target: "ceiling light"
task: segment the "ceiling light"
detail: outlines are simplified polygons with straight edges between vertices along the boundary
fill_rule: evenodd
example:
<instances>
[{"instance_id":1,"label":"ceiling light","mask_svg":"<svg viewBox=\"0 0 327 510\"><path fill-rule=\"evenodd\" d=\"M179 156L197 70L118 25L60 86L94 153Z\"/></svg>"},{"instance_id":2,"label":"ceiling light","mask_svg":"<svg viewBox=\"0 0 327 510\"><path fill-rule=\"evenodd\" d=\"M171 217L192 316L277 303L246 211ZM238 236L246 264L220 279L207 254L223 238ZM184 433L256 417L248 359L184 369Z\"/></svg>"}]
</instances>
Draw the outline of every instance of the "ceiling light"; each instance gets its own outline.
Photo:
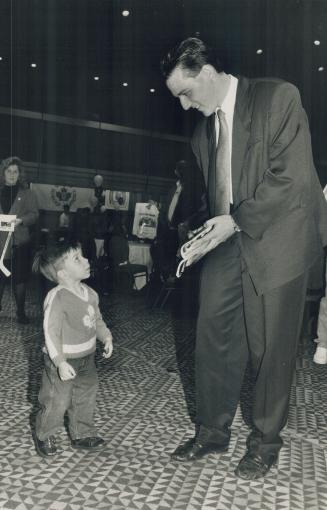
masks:
<instances>
[{"instance_id":1,"label":"ceiling light","mask_svg":"<svg viewBox=\"0 0 327 510\"><path fill-rule=\"evenodd\" d=\"M126 83L125 81L123 84L124 87L127 87L128 85L127 81Z\"/></svg>"},{"instance_id":2,"label":"ceiling light","mask_svg":"<svg viewBox=\"0 0 327 510\"><path fill-rule=\"evenodd\" d=\"M257 49L256 51L256 55L257 53L258 55L263 53L263 50L261 49Z\"/></svg>"},{"instance_id":3,"label":"ceiling light","mask_svg":"<svg viewBox=\"0 0 327 510\"><path fill-rule=\"evenodd\" d=\"M150 90L151 93L154 93L155 91L154 87L153 89L152 87Z\"/></svg>"},{"instance_id":4,"label":"ceiling light","mask_svg":"<svg viewBox=\"0 0 327 510\"><path fill-rule=\"evenodd\" d=\"M3 57L0 57L0 61L4 60L3 59Z\"/></svg>"},{"instance_id":5,"label":"ceiling light","mask_svg":"<svg viewBox=\"0 0 327 510\"><path fill-rule=\"evenodd\" d=\"M320 41L319 40L315 40L314 43L314 45L319 46L320 45Z\"/></svg>"},{"instance_id":6,"label":"ceiling light","mask_svg":"<svg viewBox=\"0 0 327 510\"><path fill-rule=\"evenodd\" d=\"M126 17L129 16L130 12L127 10L123 10L122 12L122 16Z\"/></svg>"},{"instance_id":7,"label":"ceiling light","mask_svg":"<svg viewBox=\"0 0 327 510\"><path fill-rule=\"evenodd\" d=\"M32 63L31 62L30 67L35 68L37 67L37 64L36 63Z\"/></svg>"},{"instance_id":8,"label":"ceiling light","mask_svg":"<svg viewBox=\"0 0 327 510\"><path fill-rule=\"evenodd\" d=\"M94 80L97 81L99 81L100 77L99 79L99 76L94 76Z\"/></svg>"},{"instance_id":9,"label":"ceiling light","mask_svg":"<svg viewBox=\"0 0 327 510\"><path fill-rule=\"evenodd\" d=\"M320 72L324 71L324 67L322 66L321 65L318 69L319 73Z\"/></svg>"}]
</instances>

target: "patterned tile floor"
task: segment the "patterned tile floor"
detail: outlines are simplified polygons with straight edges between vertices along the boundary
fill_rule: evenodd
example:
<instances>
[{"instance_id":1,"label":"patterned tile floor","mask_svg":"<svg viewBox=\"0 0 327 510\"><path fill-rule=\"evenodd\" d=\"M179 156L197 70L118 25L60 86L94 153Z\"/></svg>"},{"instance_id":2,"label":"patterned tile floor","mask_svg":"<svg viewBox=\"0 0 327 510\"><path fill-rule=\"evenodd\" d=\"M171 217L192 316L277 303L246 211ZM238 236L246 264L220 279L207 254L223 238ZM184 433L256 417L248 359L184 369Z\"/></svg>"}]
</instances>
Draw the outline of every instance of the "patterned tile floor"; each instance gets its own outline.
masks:
<instances>
[{"instance_id":1,"label":"patterned tile floor","mask_svg":"<svg viewBox=\"0 0 327 510\"><path fill-rule=\"evenodd\" d=\"M304 339L300 346L292 394L288 425L283 434L285 442L278 464L264 480L249 482L236 479L234 469L244 450L247 430L239 410L234 421L232 439L229 451L221 455L211 455L190 465L181 465L171 462L168 454L182 441L194 434L189 416L193 413L192 367L194 336L194 320L186 317L175 318L168 307L162 310L148 308L142 295L104 297L101 304L104 315L114 334L115 348L113 357L107 361L97 355L100 384L96 422L102 436L107 439L107 447L101 451L89 453L77 452L71 448L64 428L57 434L62 452L54 459L42 459L35 454L30 425L37 405L37 394L42 364L40 348L42 341L41 315L36 293L30 292L28 299L28 312L32 319L31 325L18 326L13 317L10 295L6 293L0 318L1 395L0 400L0 508L7 510L123 510L327 510L327 470L326 466L327 444L327 367L312 365L313 346L311 339ZM176 353L183 376L177 370Z\"/></svg>"}]
</instances>

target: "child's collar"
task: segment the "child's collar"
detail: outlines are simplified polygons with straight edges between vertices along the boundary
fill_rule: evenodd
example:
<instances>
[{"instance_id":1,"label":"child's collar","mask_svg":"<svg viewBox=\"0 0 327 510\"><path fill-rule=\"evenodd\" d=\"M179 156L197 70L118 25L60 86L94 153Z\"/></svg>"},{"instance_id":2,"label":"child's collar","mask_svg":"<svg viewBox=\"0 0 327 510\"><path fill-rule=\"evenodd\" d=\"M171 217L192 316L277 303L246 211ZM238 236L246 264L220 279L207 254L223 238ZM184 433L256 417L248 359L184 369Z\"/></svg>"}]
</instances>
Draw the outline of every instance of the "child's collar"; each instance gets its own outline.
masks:
<instances>
[{"instance_id":1,"label":"child's collar","mask_svg":"<svg viewBox=\"0 0 327 510\"><path fill-rule=\"evenodd\" d=\"M60 286L58 287L63 288L69 291L84 301L87 301L88 299L88 291L86 285L85 285L82 283L80 283L80 292L78 292L78 290L62 283L58 285Z\"/></svg>"}]
</instances>

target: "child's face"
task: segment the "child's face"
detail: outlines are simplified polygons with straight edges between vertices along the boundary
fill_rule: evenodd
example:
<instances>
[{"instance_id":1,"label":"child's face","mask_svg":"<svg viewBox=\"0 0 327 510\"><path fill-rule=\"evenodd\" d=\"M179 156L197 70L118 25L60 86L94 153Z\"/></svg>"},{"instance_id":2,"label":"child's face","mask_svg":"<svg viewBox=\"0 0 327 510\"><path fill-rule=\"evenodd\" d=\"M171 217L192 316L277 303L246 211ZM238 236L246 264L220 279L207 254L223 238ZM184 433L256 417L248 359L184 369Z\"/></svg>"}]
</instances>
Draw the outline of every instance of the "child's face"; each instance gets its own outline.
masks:
<instances>
[{"instance_id":1,"label":"child's face","mask_svg":"<svg viewBox=\"0 0 327 510\"><path fill-rule=\"evenodd\" d=\"M85 257L84 258L80 249L76 249L69 252L65 258L64 262L64 266L63 268L67 275L70 279L76 282L89 278L90 274L90 266L88 261Z\"/></svg>"}]
</instances>

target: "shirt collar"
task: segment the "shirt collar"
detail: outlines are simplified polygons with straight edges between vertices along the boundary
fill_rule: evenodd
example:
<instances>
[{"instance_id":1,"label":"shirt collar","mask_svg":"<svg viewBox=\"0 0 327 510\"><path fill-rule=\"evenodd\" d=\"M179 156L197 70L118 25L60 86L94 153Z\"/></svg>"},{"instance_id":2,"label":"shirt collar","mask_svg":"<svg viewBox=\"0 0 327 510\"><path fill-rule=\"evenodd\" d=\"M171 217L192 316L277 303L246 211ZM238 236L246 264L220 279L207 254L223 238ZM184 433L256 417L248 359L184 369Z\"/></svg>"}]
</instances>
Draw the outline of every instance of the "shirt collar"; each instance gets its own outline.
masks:
<instances>
[{"instance_id":1,"label":"shirt collar","mask_svg":"<svg viewBox=\"0 0 327 510\"><path fill-rule=\"evenodd\" d=\"M219 109L220 109L227 115L232 115L234 111L236 99L236 95L238 82L238 79L232 75L228 75L230 78L230 83L228 91L223 102L221 106L216 109L216 114Z\"/></svg>"}]
</instances>

